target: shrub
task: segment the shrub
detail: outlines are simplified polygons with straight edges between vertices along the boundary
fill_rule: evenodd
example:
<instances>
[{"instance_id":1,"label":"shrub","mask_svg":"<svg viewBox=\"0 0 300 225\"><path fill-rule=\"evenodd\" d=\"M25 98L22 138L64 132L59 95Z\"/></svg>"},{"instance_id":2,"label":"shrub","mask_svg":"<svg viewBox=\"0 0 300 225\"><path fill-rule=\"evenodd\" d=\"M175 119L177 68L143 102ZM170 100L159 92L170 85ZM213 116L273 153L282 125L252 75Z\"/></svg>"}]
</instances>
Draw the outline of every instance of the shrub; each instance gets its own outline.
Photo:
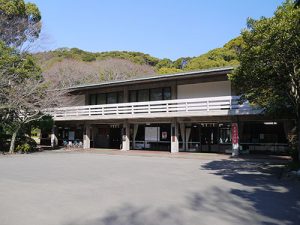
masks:
<instances>
[{"instance_id":1,"label":"shrub","mask_svg":"<svg viewBox=\"0 0 300 225\"><path fill-rule=\"evenodd\" d=\"M23 137L19 140L18 140L17 144L16 151L22 153L27 153L36 151L37 147L37 144L36 143L32 138L28 137Z\"/></svg>"},{"instance_id":2,"label":"shrub","mask_svg":"<svg viewBox=\"0 0 300 225\"><path fill-rule=\"evenodd\" d=\"M27 154L29 151L30 153L31 147L28 143L26 143L24 144L19 145L16 147L16 151L18 152Z\"/></svg>"}]
</instances>

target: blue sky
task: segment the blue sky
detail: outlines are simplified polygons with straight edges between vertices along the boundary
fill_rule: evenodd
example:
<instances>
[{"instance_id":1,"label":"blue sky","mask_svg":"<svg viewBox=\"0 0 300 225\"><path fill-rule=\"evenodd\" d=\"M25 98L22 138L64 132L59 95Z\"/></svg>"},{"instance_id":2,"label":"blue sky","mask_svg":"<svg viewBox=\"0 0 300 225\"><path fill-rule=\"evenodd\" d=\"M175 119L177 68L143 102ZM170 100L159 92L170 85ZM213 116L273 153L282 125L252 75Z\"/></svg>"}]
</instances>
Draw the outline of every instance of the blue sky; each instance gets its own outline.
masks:
<instances>
[{"instance_id":1,"label":"blue sky","mask_svg":"<svg viewBox=\"0 0 300 225\"><path fill-rule=\"evenodd\" d=\"M38 5L41 11L43 20L43 50L53 49L61 47L76 47L85 50L95 52L117 50L138 51L150 54L156 57L174 59L185 56L197 56L217 47L221 47L232 38L236 37L245 26L247 17L258 18L262 16L270 17L283 0L169 0L55 0L30 0Z\"/></svg>"}]
</instances>

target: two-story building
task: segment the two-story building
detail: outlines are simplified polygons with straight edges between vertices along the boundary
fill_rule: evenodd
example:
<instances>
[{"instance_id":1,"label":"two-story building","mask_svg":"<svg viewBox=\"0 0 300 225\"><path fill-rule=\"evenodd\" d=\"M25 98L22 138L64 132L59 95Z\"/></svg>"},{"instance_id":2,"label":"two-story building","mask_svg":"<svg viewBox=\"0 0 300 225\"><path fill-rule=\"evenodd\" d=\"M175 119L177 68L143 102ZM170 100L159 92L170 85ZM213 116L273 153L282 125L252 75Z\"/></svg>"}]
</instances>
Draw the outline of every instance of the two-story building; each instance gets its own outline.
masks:
<instances>
[{"instance_id":1,"label":"two-story building","mask_svg":"<svg viewBox=\"0 0 300 225\"><path fill-rule=\"evenodd\" d=\"M287 135L290 125L287 120L277 120L263 115L263 111L248 104L239 102L239 98L236 94L227 75L234 69L230 67L189 72L167 75L156 75L150 77L77 86L69 89L69 100L67 107L52 109L48 111L53 117L55 124L51 137L52 143L60 145L64 142L83 142L84 148L109 148L127 150L154 150L176 152L180 151L193 152L224 152L232 150L232 123L238 124L238 140L243 149L252 151L257 150L284 151L287 147Z\"/></svg>"}]
</instances>

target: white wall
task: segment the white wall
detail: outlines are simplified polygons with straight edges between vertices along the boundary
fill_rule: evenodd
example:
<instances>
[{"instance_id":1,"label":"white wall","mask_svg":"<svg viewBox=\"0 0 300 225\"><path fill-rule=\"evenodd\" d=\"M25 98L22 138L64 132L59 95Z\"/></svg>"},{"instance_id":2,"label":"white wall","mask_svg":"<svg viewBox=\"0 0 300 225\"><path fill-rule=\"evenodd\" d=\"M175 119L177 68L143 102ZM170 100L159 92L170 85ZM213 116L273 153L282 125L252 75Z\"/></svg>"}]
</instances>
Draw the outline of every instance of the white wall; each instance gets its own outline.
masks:
<instances>
[{"instance_id":1,"label":"white wall","mask_svg":"<svg viewBox=\"0 0 300 225\"><path fill-rule=\"evenodd\" d=\"M84 106L85 104L85 95L73 95L66 97L66 106Z\"/></svg>"},{"instance_id":2,"label":"white wall","mask_svg":"<svg viewBox=\"0 0 300 225\"><path fill-rule=\"evenodd\" d=\"M178 99L195 98L208 97L229 96L231 95L231 85L230 81L218 81L216 82L211 82L199 83L182 85L178 85L178 95L177 93Z\"/></svg>"}]
</instances>

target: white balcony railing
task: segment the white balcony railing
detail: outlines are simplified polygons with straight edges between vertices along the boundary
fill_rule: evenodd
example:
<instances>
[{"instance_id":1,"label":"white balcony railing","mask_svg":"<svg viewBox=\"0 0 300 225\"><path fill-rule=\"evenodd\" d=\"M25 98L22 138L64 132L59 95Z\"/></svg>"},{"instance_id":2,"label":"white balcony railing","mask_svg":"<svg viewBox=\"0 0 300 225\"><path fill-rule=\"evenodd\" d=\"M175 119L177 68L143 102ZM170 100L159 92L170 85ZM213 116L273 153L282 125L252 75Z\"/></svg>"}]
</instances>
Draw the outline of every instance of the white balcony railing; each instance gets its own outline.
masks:
<instances>
[{"instance_id":1,"label":"white balcony railing","mask_svg":"<svg viewBox=\"0 0 300 225\"><path fill-rule=\"evenodd\" d=\"M253 108L248 103L238 104L239 96L223 96L221 97L197 98L169 100L159 101L137 102L113 104L66 107L49 109L45 112L53 116L54 120L71 120L92 119L137 118L162 117L173 117L196 116L223 115L257 114L262 112L261 110Z\"/></svg>"}]
</instances>

